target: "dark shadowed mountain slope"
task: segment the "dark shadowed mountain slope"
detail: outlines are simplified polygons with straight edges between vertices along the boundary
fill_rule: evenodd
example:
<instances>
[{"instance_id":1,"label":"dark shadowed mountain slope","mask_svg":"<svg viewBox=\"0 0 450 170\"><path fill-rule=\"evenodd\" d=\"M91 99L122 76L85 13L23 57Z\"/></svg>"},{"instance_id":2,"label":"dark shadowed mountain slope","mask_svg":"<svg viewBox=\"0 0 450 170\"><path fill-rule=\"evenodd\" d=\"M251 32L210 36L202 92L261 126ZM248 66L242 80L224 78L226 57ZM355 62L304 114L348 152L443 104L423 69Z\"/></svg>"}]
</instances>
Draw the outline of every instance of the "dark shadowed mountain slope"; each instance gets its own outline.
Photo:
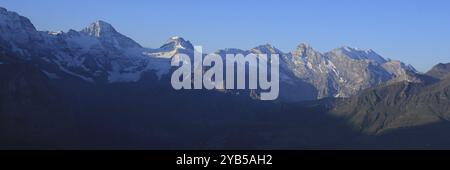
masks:
<instances>
[{"instance_id":1,"label":"dark shadowed mountain slope","mask_svg":"<svg viewBox=\"0 0 450 170\"><path fill-rule=\"evenodd\" d=\"M419 83L403 82L387 85L383 85L379 87L366 90L360 94L348 99L343 99L337 102L331 113L344 117L357 128L362 131L370 134L383 132L388 130L429 124L449 120L450 112L450 80L448 78L435 83Z\"/></svg>"},{"instance_id":2,"label":"dark shadowed mountain slope","mask_svg":"<svg viewBox=\"0 0 450 170\"><path fill-rule=\"evenodd\" d=\"M449 75L450 73L450 63L445 64L441 63L440 63L436 65L431 69L426 74L430 76L438 79L442 79Z\"/></svg>"},{"instance_id":3,"label":"dark shadowed mountain slope","mask_svg":"<svg viewBox=\"0 0 450 170\"><path fill-rule=\"evenodd\" d=\"M0 148L7 147L26 147L31 145L45 147L50 145L56 147L60 144L69 141L66 134L74 135L71 113L65 108L64 102L62 102L61 97L51 85L49 80L46 75L33 66L21 62L16 58L10 55L1 50L0 55ZM56 143L55 136L60 138Z\"/></svg>"}]
</instances>

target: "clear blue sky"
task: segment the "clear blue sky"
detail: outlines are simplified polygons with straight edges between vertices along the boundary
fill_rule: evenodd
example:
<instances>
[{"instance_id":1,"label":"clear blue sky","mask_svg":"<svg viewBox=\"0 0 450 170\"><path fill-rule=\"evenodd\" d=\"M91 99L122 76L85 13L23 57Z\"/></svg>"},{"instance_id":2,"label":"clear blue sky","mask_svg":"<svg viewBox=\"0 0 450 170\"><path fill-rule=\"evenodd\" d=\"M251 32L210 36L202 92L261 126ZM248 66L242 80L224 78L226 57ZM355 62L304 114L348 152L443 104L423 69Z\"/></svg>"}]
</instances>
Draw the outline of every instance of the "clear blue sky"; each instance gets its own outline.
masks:
<instances>
[{"instance_id":1,"label":"clear blue sky","mask_svg":"<svg viewBox=\"0 0 450 170\"><path fill-rule=\"evenodd\" d=\"M190 40L197 45L203 45L207 51L230 47L248 49L258 45L269 43L286 52L291 51L301 42L306 42L310 44L316 49L323 52L345 45L361 48L371 48L387 58L398 59L411 64L421 71L427 70L433 65L439 62L450 62L450 1L446 0L314 0L307 1L295 0L156 0L1 0L0 6L17 12L31 19L39 30L67 31L69 29L79 30L95 20L104 20L112 24L120 32L134 39L146 47L158 47L171 36L178 35Z\"/></svg>"}]
</instances>

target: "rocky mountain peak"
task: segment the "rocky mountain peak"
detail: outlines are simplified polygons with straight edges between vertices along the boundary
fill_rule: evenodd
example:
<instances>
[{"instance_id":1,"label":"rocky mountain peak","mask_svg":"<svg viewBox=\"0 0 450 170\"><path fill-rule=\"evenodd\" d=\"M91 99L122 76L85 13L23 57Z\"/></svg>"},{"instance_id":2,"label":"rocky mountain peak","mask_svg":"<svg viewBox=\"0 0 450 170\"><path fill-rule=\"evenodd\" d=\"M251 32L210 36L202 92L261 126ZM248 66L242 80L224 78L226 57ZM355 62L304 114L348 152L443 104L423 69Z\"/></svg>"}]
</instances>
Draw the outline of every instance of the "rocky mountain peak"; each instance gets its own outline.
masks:
<instances>
[{"instance_id":1,"label":"rocky mountain peak","mask_svg":"<svg viewBox=\"0 0 450 170\"><path fill-rule=\"evenodd\" d=\"M36 29L29 19L25 17L21 16L15 12L9 11L7 9L3 8L0 7L0 28L4 26L4 29L0 30L2 34L5 31L13 31L17 32L24 31L29 33L32 32L36 32Z\"/></svg>"},{"instance_id":2,"label":"rocky mountain peak","mask_svg":"<svg viewBox=\"0 0 450 170\"><path fill-rule=\"evenodd\" d=\"M265 45L261 45L254 48L249 51L260 54L282 54L281 50L278 49L273 46L274 45L268 44L263 44Z\"/></svg>"},{"instance_id":3,"label":"rocky mountain peak","mask_svg":"<svg viewBox=\"0 0 450 170\"><path fill-rule=\"evenodd\" d=\"M450 63L445 63L447 64L442 63L438 63L440 64L435 65L432 69L427 72L426 74L430 76L438 79L442 79L448 77L450 74Z\"/></svg>"},{"instance_id":4,"label":"rocky mountain peak","mask_svg":"<svg viewBox=\"0 0 450 170\"><path fill-rule=\"evenodd\" d=\"M308 43L300 43L297 47L297 49L305 50L309 49L313 49L312 48Z\"/></svg>"},{"instance_id":5,"label":"rocky mountain peak","mask_svg":"<svg viewBox=\"0 0 450 170\"><path fill-rule=\"evenodd\" d=\"M349 57L356 60L365 60L374 62L379 64L383 64L387 62L387 60L373 50L371 49L363 49L355 48L347 46L343 46L343 47L335 49L330 52L330 54L337 56L342 56Z\"/></svg>"},{"instance_id":6,"label":"rocky mountain peak","mask_svg":"<svg viewBox=\"0 0 450 170\"><path fill-rule=\"evenodd\" d=\"M194 50L194 47L190 41L188 41L181 37L177 36L172 36L174 37L170 37L169 40L167 40L165 44L160 47L162 49L165 51L171 51L175 50L180 49Z\"/></svg>"},{"instance_id":7,"label":"rocky mountain peak","mask_svg":"<svg viewBox=\"0 0 450 170\"><path fill-rule=\"evenodd\" d=\"M82 30L82 32L84 32L92 36L100 37L103 36L114 34L118 33L117 32L112 25L104 21L99 20L91 24L87 27Z\"/></svg>"},{"instance_id":8,"label":"rocky mountain peak","mask_svg":"<svg viewBox=\"0 0 450 170\"><path fill-rule=\"evenodd\" d=\"M310 56L314 56L319 53L315 51L309 44L305 43L300 43L297 47L292 53L293 56L296 57L302 57L302 58Z\"/></svg>"},{"instance_id":9,"label":"rocky mountain peak","mask_svg":"<svg viewBox=\"0 0 450 170\"><path fill-rule=\"evenodd\" d=\"M122 48L142 48L139 44L130 38L120 33L110 24L104 21L100 20L98 20L82 30L81 33L84 33L90 36L96 37L97 38L101 41L103 45L107 47Z\"/></svg>"}]
</instances>

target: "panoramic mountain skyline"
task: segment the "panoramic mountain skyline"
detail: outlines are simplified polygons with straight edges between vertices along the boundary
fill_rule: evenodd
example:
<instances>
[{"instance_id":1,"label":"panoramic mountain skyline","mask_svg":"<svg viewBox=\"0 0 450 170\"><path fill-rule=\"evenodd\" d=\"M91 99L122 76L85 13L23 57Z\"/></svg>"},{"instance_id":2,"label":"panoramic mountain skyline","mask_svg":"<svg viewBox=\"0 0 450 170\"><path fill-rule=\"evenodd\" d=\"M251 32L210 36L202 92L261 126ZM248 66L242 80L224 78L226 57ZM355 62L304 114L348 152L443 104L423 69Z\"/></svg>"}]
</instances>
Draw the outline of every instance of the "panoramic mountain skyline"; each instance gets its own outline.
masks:
<instances>
[{"instance_id":1,"label":"panoramic mountain skyline","mask_svg":"<svg viewBox=\"0 0 450 170\"><path fill-rule=\"evenodd\" d=\"M143 47L132 39L122 34L110 24L104 21L97 21L78 31L71 29L67 32L60 32L38 31L27 17L0 7L1 30L0 35L4 41L4 46L10 47L11 52L39 67L50 79L65 79L72 77L93 83L125 83L138 82L146 77L146 73L156 73L159 79L166 77L171 71L170 61L177 54L186 54L192 57L195 51L192 43L181 37L172 37L159 48L153 49ZM301 42L292 52L284 52L269 44L260 45L248 50L233 48L222 49L215 52L224 58L226 54L276 54L280 55L281 77L281 101L299 101L319 99L330 97L348 97L356 94L365 89L385 83L389 84L403 81L414 82L422 82L420 75L415 68L400 61L384 58L372 50L359 49L346 46L324 53L317 51L310 45ZM260 97L253 91L250 96L256 99Z\"/></svg>"},{"instance_id":2,"label":"panoramic mountain skyline","mask_svg":"<svg viewBox=\"0 0 450 170\"><path fill-rule=\"evenodd\" d=\"M0 151L6 151L4 160L12 165L31 164L35 165L60 163L70 165L98 162L102 165L136 165L141 161L144 167L205 168L279 168L285 165L302 167L304 162L327 162L322 151L353 150L354 159L340 152L329 154L330 159L344 158L343 162L367 160L367 164L388 167L384 163L397 162L402 155L387 153L369 154L375 157L362 156L359 150L450 150L450 21L450 0L372 0L191 0L94 0L0 0ZM408 160L425 164L437 164L432 152L416 156L407 151ZM433 162L424 162L422 157L431 158ZM34 150L31 154L21 153L27 150ZM49 154L47 150L63 151Z\"/></svg>"},{"instance_id":3,"label":"panoramic mountain skyline","mask_svg":"<svg viewBox=\"0 0 450 170\"><path fill-rule=\"evenodd\" d=\"M292 51L299 42L309 43L319 51L324 52L343 46L350 46L365 49L370 48L387 58L399 60L412 65L421 72L425 72L437 63L444 63L450 60L450 49L446 47L450 40L450 24L444 21L450 16L448 10L449 5L448 1L432 1L432 3L415 1L378 1L361 3L354 1L325 2L297 1L266 1L262 3L255 1L238 2L222 1L217 2L199 1L186 2L182 1L169 2L163 1L141 1L131 4L125 1L82 1L58 3L53 0L46 0L38 2L22 0L4 0L0 5L26 16L30 16L38 30L58 31L62 30L66 32L70 29L80 30L86 25L96 20L104 20L110 23L123 33L146 47L156 48L169 37L178 35L192 41L196 45L203 45L206 51L213 52L219 49L232 48L249 49L261 44L269 43L286 52ZM260 12L267 8L271 7L269 12ZM226 11L233 8L232 12Z\"/></svg>"},{"instance_id":4,"label":"panoramic mountain skyline","mask_svg":"<svg viewBox=\"0 0 450 170\"><path fill-rule=\"evenodd\" d=\"M171 87L171 74L177 71L170 63L179 54L185 54L194 59L195 49L190 40L178 36L169 38L157 48L145 48L111 24L101 20L86 25L81 29L64 32L39 31L28 16L0 7L0 95L0 123L6 128L0 128L0 147L40 147L44 145L51 147L82 147L93 146L103 148L133 147L158 148L305 148L380 147L449 148L450 138L439 133L448 133L450 116L450 64L437 64L426 73L420 73L412 66L399 61L386 58L374 51L345 46L321 53L309 44L301 43L294 49L285 52L270 44L263 44L248 49L228 48L215 51L221 60L227 54L277 54L279 58L279 96L276 100L260 101L264 88L251 89L177 90ZM209 71L210 67L202 67L200 71ZM246 61L236 61L239 65Z\"/></svg>"}]
</instances>

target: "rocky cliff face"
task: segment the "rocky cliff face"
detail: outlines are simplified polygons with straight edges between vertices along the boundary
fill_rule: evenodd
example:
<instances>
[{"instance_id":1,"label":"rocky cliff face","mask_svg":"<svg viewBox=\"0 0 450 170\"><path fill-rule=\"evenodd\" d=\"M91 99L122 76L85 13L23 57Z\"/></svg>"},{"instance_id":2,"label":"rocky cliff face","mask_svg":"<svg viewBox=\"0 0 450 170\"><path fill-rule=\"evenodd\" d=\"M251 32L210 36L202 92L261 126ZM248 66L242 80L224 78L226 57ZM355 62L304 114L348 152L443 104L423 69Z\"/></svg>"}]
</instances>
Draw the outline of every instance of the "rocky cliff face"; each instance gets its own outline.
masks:
<instances>
[{"instance_id":1,"label":"rocky cliff face","mask_svg":"<svg viewBox=\"0 0 450 170\"><path fill-rule=\"evenodd\" d=\"M314 50L313 48L306 44L301 44L295 51L287 55L289 60L290 60L289 65L297 77L306 81L314 85L318 89L318 98L331 97L348 97L355 94L367 88L376 86L385 82L392 80L400 79L406 75L406 74L416 72L412 67L391 66L392 61L388 61L376 53L372 50L363 50L347 47L339 48L323 54ZM399 62L399 64L404 65L403 63Z\"/></svg>"}]
</instances>

